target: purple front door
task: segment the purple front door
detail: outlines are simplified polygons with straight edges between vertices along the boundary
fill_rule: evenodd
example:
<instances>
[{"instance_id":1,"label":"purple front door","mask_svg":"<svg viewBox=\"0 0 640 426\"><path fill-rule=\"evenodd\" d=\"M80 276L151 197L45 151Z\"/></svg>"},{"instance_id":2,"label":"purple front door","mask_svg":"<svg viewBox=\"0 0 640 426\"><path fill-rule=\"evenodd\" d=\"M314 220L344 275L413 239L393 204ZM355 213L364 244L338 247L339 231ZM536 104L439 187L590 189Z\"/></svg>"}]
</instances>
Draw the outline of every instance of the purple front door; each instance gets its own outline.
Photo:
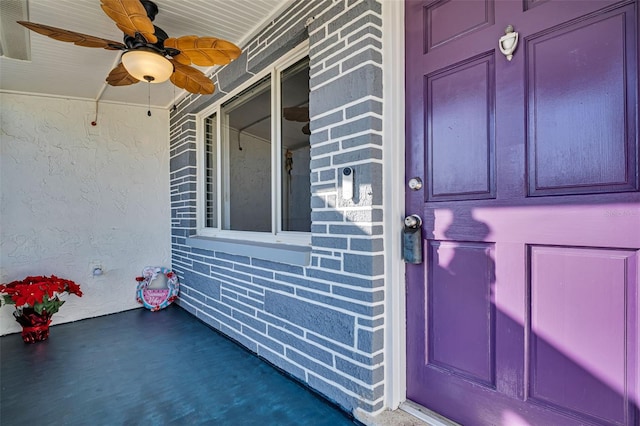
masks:
<instances>
[{"instance_id":1,"label":"purple front door","mask_svg":"<svg viewBox=\"0 0 640 426\"><path fill-rule=\"evenodd\" d=\"M407 266L408 398L465 425L508 425L639 424L640 365L640 181L638 167L638 26L640 13L638 1L536 0L442 0L434 1L406 1L407 178L420 177L426 184L418 191L407 189L406 214L419 214L423 217L424 264ZM510 24L518 34L518 44L510 62L498 48L498 41Z\"/></svg>"}]
</instances>

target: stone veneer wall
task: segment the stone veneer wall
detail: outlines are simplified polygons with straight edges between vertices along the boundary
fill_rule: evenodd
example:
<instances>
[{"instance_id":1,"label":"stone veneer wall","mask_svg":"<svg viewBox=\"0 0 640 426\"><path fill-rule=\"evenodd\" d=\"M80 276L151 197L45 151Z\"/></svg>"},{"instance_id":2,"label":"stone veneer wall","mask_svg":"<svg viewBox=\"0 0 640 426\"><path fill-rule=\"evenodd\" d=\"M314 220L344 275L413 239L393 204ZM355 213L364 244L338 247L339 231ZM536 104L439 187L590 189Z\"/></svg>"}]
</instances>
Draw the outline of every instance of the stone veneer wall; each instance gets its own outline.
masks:
<instances>
[{"instance_id":1,"label":"stone veneer wall","mask_svg":"<svg viewBox=\"0 0 640 426\"><path fill-rule=\"evenodd\" d=\"M170 134L170 163L172 226L172 266L181 279L180 306L350 411L360 408L371 413L384 408L384 281L382 187L382 35L381 3L374 0L300 0L295 2L245 46L241 57L211 76L218 89L213 96L188 96L171 115ZM189 238L196 235L197 157L195 115L308 38L311 64L310 99L311 128L312 236L311 265L303 266L275 262L253 257L193 247ZM341 171L346 165L355 169L355 195L353 200L343 200L340 193Z\"/></svg>"}]
</instances>

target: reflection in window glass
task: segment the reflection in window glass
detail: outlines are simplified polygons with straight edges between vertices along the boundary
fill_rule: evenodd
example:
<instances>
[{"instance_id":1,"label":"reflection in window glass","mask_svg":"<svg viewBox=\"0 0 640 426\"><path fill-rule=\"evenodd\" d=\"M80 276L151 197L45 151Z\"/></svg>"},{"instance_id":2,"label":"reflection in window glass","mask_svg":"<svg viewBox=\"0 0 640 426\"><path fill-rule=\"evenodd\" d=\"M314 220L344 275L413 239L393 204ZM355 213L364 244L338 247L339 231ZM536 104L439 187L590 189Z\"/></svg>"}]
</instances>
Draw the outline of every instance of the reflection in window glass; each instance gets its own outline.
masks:
<instances>
[{"instance_id":1,"label":"reflection in window glass","mask_svg":"<svg viewBox=\"0 0 640 426\"><path fill-rule=\"evenodd\" d=\"M282 72L281 78L282 132L282 180L281 184L282 202L282 221L281 226L283 231L293 231L310 232L311 222L310 193L310 160L309 97L309 59L305 58Z\"/></svg>"},{"instance_id":2,"label":"reflection in window glass","mask_svg":"<svg viewBox=\"0 0 640 426\"><path fill-rule=\"evenodd\" d=\"M270 79L266 78L223 105L222 110L226 117L225 137L228 142L228 171L224 174L227 180L225 184L227 204L225 205L223 229L247 231L272 232L271 151L271 102Z\"/></svg>"},{"instance_id":3,"label":"reflection in window glass","mask_svg":"<svg viewBox=\"0 0 640 426\"><path fill-rule=\"evenodd\" d=\"M218 227L217 218L217 128L217 118L215 113L205 119L205 174L205 226L212 228Z\"/></svg>"}]
</instances>

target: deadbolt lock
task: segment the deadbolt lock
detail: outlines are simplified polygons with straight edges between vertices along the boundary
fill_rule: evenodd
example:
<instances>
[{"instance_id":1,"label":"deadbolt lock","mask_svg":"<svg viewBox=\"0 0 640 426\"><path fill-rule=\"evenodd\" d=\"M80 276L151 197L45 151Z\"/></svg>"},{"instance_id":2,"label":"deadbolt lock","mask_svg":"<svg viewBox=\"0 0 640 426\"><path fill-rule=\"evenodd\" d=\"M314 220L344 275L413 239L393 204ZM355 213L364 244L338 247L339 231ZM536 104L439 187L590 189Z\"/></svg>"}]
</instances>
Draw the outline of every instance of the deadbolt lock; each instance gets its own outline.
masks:
<instances>
[{"instance_id":1,"label":"deadbolt lock","mask_svg":"<svg viewBox=\"0 0 640 426\"><path fill-rule=\"evenodd\" d=\"M422 188L423 184L422 180L418 177L414 177L409 180L408 185L411 190L416 191L420 190Z\"/></svg>"}]
</instances>

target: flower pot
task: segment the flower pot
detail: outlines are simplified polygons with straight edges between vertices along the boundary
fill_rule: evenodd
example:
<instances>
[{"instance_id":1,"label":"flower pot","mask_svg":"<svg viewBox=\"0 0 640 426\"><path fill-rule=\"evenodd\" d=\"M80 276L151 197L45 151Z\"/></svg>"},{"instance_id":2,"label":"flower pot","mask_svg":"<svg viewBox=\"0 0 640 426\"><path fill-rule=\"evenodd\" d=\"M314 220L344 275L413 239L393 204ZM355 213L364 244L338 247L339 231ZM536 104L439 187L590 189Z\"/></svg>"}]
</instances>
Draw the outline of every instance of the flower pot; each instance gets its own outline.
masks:
<instances>
[{"instance_id":1,"label":"flower pot","mask_svg":"<svg viewBox=\"0 0 640 426\"><path fill-rule=\"evenodd\" d=\"M51 321L50 319L46 324L34 326L23 326L22 335L23 341L26 343L35 343L41 341L47 340L49 336L49 325Z\"/></svg>"},{"instance_id":2,"label":"flower pot","mask_svg":"<svg viewBox=\"0 0 640 426\"><path fill-rule=\"evenodd\" d=\"M14 316L17 322L23 327L22 334L23 341L26 343L32 343L47 340L49 335L49 328L51 321L51 315L44 311L40 314L39 314L30 308L24 308L21 310L17 310L14 312Z\"/></svg>"}]
</instances>

